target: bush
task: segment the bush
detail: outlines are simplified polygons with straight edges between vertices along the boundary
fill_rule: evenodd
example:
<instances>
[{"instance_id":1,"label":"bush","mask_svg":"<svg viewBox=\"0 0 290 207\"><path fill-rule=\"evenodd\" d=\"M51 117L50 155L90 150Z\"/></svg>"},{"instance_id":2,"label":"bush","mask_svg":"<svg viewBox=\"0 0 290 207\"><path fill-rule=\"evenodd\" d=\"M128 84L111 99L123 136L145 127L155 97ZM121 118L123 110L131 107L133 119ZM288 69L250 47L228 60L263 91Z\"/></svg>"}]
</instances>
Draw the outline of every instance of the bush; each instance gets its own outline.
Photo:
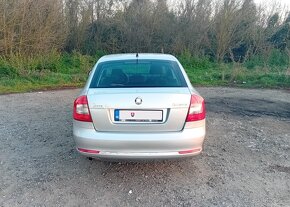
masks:
<instances>
[{"instance_id":1,"label":"bush","mask_svg":"<svg viewBox=\"0 0 290 207\"><path fill-rule=\"evenodd\" d=\"M273 49L275 50L272 50L270 56L268 60L268 65L271 67L284 67L284 68L288 66L289 62L289 58L287 54L285 53L287 52L283 52L277 49Z\"/></svg>"},{"instance_id":2,"label":"bush","mask_svg":"<svg viewBox=\"0 0 290 207\"><path fill-rule=\"evenodd\" d=\"M249 69L253 69L259 67L268 67L269 69L280 68L284 68L288 67L289 63L289 59L288 54L284 51L283 51L276 49L272 49L270 53L268 58L260 54L258 54L252 57L244 63L244 66Z\"/></svg>"},{"instance_id":3,"label":"bush","mask_svg":"<svg viewBox=\"0 0 290 207\"><path fill-rule=\"evenodd\" d=\"M85 55L83 55L75 51L71 54L67 53L64 53L61 57L60 63L59 64L59 68L61 73L69 74L84 73L88 73L91 69L97 60L97 59L91 56Z\"/></svg>"},{"instance_id":4,"label":"bush","mask_svg":"<svg viewBox=\"0 0 290 207\"><path fill-rule=\"evenodd\" d=\"M190 52L188 51L184 51L178 58L183 66L186 68L191 68L194 70L206 70L211 69L215 67L215 63L211 62L208 57L196 57L192 56Z\"/></svg>"},{"instance_id":5,"label":"bush","mask_svg":"<svg viewBox=\"0 0 290 207\"><path fill-rule=\"evenodd\" d=\"M55 88L65 86L80 86L84 84L87 78L89 70L91 69L99 57L105 55L100 51L94 56L82 55L81 53L74 51L71 53L60 53L53 50L50 54L31 57L23 57L15 55L8 58L0 58L0 93L16 92L48 88ZM267 61L268 67L264 67L265 61L261 56L257 55L253 57L244 64L223 63L219 64L211 61L206 57L201 58L192 56L187 50L178 57L184 67L193 85L212 86L219 86L230 85L246 87L271 87L269 88L281 87L290 88L290 76L286 74L285 68L288 64L288 60L284 53L277 50L272 52Z\"/></svg>"},{"instance_id":6,"label":"bush","mask_svg":"<svg viewBox=\"0 0 290 207\"><path fill-rule=\"evenodd\" d=\"M1 58L0 63L0 75L1 79L3 77L9 77L14 78L18 75L17 72L16 68L15 68L12 66L8 64L3 60Z\"/></svg>"}]
</instances>

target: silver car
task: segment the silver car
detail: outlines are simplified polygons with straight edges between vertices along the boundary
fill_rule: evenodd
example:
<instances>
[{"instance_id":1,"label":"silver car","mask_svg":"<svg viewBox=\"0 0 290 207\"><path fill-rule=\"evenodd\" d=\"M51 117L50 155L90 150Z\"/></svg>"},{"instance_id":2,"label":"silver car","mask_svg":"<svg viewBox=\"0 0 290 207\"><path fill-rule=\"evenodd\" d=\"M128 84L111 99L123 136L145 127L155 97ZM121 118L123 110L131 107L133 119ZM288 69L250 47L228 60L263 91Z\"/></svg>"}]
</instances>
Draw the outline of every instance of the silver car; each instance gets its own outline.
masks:
<instances>
[{"instance_id":1,"label":"silver car","mask_svg":"<svg viewBox=\"0 0 290 207\"><path fill-rule=\"evenodd\" d=\"M115 55L107 55L100 58L94 67L83 90L74 102L73 117L73 133L77 150L82 154L89 157L104 159L156 159L186 157L196 155L202 151L205 134L205 116L206 112L204 100L192 86L182 66L174 56L165 54L119 54Z\"/></svg>"}]
</instances>

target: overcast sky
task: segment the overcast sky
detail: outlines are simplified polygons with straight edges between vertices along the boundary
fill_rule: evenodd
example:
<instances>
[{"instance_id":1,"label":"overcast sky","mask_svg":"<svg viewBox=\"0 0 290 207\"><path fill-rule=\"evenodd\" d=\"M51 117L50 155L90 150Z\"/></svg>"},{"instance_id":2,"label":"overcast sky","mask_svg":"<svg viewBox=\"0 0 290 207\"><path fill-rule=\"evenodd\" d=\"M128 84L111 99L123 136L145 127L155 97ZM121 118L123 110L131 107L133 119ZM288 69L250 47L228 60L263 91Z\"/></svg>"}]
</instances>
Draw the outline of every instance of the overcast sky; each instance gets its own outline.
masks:
<instances>
[{"instance_id":1,"label":"overcast sky","mask_svg":"<svg viewBox=\"0 0 290 207\"><path fill-rule=\"evenodd\" d=\"M262 4L263 8L265 6L267 6L268 10L271 10L272 5L276 3L280 4L279 9L279 10L283 10L284 12L289 11L290 11L290 0L255 0L253 1L257 4ZM170 6L171 5L176 5L176 3L180 3L180 0L168 0ZM224 1L222 0L216 0L214 1L220 2ZM275 7L276 9L278 8L276 7Z\"/></svg>"},{"instance_id":2,"label":"overcast sky","mask_svg":"<svg viewBox=\"0 0 290 207\"><path fill-rule=\"evenodd\" d=\"M259 3L266 4L270 5L271 4L274 2L277 2L282 4L282 5L287 7L290 8L290 0L275 0L277 1L273 0L254 0L255 2L259 4Z\"/></svg>"}]
</instances>

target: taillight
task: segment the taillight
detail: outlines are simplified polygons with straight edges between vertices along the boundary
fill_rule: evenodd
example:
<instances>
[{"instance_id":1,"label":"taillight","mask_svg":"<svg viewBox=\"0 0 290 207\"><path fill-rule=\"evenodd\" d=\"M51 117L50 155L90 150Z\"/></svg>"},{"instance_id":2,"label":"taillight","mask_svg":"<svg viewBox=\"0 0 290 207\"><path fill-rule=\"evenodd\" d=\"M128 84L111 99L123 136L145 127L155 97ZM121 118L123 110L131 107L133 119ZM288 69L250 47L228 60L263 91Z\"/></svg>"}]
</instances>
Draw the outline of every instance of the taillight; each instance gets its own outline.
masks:
<instances>
[{"instance_id":1,"label":"taillight","mask_svg":"<svg viewBox=\"0 0 290 207\"><path fill-rule=\"evenodd\" d=\"M191 98L188 114L186 120L186 122L189 122L201 120L205 119L206 113L205 105L204 100L201 96L196 95L192 95Z\"/></svg>"},{"instance_id":2,"label":"taillight","mask_svg":"<svg viewBox=\"0 0 290 207\"><path fill-rule=\"evenodd\" d=\"M76 120L86 122L92 122L92 120L89 109L87 98L88 97L84 95L79 97L74 101L73 118Z\"/></svg>"},{"instance_id":3,"label":"taillight","mask_svg":"<svg viewBox=\"0 0 290 207\"><path fill-rule=\"evenodd\" d=\"M181 154L189 154L199 152L203 149L201 148L195 148L190 150L180 151L177 153Z\"/></svg>"},{"instance_id":4,"label":"taillight","mask_svg":"<svg viewBox=\"0 0 290 207\"><path fill-rule=\"evenodd\" d=\"M78 150L78 151L86 153L94 154L98 154L101 152L97 150L93 150L81 148L77 148Z\"/></svg>"}]
</instances>

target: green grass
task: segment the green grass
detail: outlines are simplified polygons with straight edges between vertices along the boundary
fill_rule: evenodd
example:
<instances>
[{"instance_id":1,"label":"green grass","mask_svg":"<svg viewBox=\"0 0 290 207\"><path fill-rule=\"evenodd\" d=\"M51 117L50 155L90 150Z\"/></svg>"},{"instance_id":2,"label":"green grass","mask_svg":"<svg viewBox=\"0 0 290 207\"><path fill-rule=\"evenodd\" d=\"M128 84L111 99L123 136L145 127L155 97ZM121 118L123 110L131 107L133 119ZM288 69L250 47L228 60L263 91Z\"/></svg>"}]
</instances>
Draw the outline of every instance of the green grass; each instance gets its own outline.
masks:
<instances>
[{"instance_id":1,"label":"green grass","mask_svg":"<svg viewBox=\"0 0 290 207\"><path fill-rule=\"evenodd\" d=\"M13 78L5 77L0 79L0 94L11 93L21 92L25 92L41 90L45 90L62 88L81 87L85 83L87 76L86 74L77 74L71 75L51 72L51 73L45 75L45 76L41 75L42 77L40 78L35 75L33 77L27 78L19 78L21 77Z\"/></svg>"},{"instance_id":2,"label":"green grass","mask_svg":"<svg viewBox=\"0 0 290 207\"><path fill-rule=\"evenodd\" d=\"M49 55L30 58L24 58L19 56L15 56L7 58L0 58L0 94L41 90L55 89L59 88L76 87L81 87L85 82L89 72L99 57L86 56L76 52L69 54L61 54L53 52Z\"/></svg>"},{"instance_id":3,"label":"green grass","mask_svg":"<svg viewBox=\"0 0 290 207\"><path fill-rule=\"evenodd\" d=\"M227 86L249 88L290 88L290 70L288 67L288 61L286 60L286 56L277 54L277 51L273 51L273 54L266 60L262 60L261 56L257 62L257 56L243 64L223 63L219 64L212 61L206 58L196 58L191 56L190 54L186 53L179 58L187 73L191 82L195 86ZM275 57L276 58L281 61L274 61ZM251 67L247 66L251 65Z\"/></svg>"},{"instance_id":4,"label":"green grass","mask_svg":"<svg viewBox=\"0 0 290 207\"><path fill-rule=\"evenodd\" d=\"M0 94L45 90L76 87L82 87L87 79L88 73L98 59L98 54L94 57L81 54L77 52L73 52L72 54L52 52L51 54L44 56L39 56L30 58L26 58L19 56L15 56L7 58L0 58ZM261 57L256 57L242 65L240 64L219 64L211 61L207 58L198 58L192 57L189 53L185 53L179 57L182 64L186 70L191 81L194 86L229 86L249 88L290 88L290 72L287 66L287 62L284 56L280 55L276 52L272 55L282 61L274 61L274 57L270 57L268 66L263 63Z\"/></svg>"},{"instance_id":5,"label":"green grass","mask_svg":"<svg viewBox=\"0 0 290 207\"><path fill-rule=\"evenodd\" d=\"M290 88L290 75L287 75L287 70L282 70L278 72L276 71L265 71L261 69L250 70L241 66L234 68L226 66L217 66L216 68L212 68L205 70L200 70L193 67L186 67L186 71L190 79L192 84L196 86L227 86L249 88Z\"/></svg>"}]
</instances>

